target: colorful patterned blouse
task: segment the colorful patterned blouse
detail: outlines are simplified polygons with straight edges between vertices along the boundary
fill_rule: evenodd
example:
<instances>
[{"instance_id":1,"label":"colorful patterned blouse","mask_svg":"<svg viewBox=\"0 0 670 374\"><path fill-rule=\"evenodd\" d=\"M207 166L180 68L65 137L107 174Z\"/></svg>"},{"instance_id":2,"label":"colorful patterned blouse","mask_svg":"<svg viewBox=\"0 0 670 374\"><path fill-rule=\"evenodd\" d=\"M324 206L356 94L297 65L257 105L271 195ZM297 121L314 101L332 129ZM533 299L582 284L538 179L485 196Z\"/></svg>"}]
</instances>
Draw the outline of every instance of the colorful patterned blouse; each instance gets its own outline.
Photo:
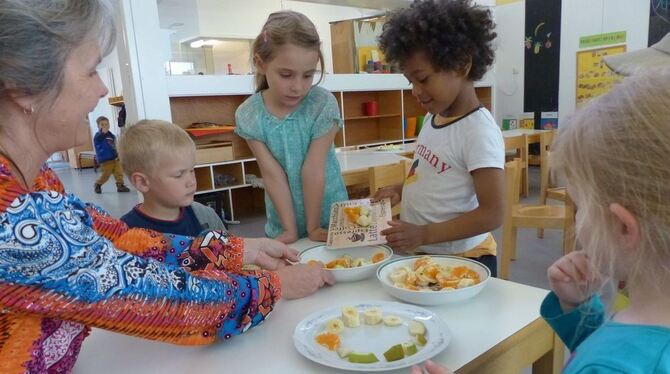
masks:
<instances>
[{"instance_id":1,"label":"colorful patterned blouse","mask_svg":"<svg viewBox=\"0 0 670 374\"><path fill-rule=\"evenodd\" d=\"M99 208L83 202L77 197L67 193L54 172L45 166L40 172L30 192L19 185L9 169L7 159L0 157L0 373L60 373L72 370L82 342L93 326L144 338L185 345L207 344L239 334L260 323L267 317L280 297L279 279L275 273L264 271L242 271L243 244L240 238L214 231L196 238L167 235L143 229L131 229Z\"/></svg>"}]
</instances>

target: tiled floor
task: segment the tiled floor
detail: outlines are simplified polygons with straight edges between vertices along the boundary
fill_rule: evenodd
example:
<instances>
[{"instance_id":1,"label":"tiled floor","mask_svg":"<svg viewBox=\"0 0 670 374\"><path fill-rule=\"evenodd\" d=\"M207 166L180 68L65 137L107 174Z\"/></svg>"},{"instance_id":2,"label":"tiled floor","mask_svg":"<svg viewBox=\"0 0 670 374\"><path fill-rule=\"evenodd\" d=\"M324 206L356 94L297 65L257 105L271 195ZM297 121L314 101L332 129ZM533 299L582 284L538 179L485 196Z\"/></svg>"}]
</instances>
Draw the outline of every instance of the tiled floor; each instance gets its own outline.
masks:
<instances>
[{"instance_id":1,"label":"tiled floor","mask_svg":"<svg viewBox=\"0 0 670 374\"><path fill-rule=\"evenodd\" d=\"M560 257L562 250L562 231L546 230L544 239L536 238L534 229L519 230L518 239L518 258L511 265L511 280L521 283L543 288L548 288L546 270L551 263ZM96 173L91 169L77 170L71 169L65 164L54 164L54 168L63 182L67 190L76 194L85 201L92 202L104 208L114 216L119 217L131 209L139 200L139 195L130 184L126 183L131 189L131 193L118 193L112 178L104 185L102 194L94 194L93 185L97 177ZM264 214L259 216L243 219L240 225L230 225L230 231L241 236L254 237L263 236ZM531 167L530 172L531 189L529 197L523 201L532 202L537 202L539 169ZM501 229L494 231L494 237L500 246L501 240Z\"/></svg>"}]
</instances>

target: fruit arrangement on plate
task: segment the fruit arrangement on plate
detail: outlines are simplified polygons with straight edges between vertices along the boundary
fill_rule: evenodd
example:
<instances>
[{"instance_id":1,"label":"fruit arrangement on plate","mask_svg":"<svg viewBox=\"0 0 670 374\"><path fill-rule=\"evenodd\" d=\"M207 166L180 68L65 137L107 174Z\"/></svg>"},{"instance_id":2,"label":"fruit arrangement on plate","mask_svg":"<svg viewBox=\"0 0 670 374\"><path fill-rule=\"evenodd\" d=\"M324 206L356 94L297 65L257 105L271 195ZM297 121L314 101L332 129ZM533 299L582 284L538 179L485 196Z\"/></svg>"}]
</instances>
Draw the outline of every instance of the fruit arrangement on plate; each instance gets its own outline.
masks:
<instances>
[{"instance_id":1,"label":"fruit arrangement on plate","mask_svg":"<svg viewBox=\"0 0 670 374\"><path fill-rule=\"evenodd\" d=\"M341 317L328 320L325 324L324 331L315 336L315 342L331 351L336 351L339 357L353 363L369 364L381 361L374 352L357 352L343 345L339 334L347 328L362 328L360 315L362 314L363 325L382 325L386 328L399 328L406 322L402 317L389 314L385 316L380 308L367 308L361 312L354 306L347 306L342 308ZM422 322L417 320L409 320L408 325L408 331L412 339L391 345L383 354L384 358L387 362L393 362L416 354L420 348L427 344L426 328Z\"/></svg>"}]
</instances>

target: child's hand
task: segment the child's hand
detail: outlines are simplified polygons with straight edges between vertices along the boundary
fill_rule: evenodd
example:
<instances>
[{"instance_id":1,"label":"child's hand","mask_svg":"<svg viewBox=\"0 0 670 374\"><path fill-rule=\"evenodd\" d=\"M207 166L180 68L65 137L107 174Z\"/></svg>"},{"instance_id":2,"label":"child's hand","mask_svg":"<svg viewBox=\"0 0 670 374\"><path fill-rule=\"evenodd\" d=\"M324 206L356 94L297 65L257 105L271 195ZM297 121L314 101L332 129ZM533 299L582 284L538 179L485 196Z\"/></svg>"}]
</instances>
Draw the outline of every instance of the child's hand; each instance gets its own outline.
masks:
<instances>
[{"instance_id":1,"label":"child's hand","mask_svg":"<svg viewBox=\"0 0 670 374\"><path fill-rule=\"evenodd\" d=\"M425 365L426 371L430 374L453 374L453 372L446 368L430 360L426 360ZM413 366L411 369L410 374L423 374L423 370L418 366Z\"/></svg>"},{"instance_id":2,"label":"child's hand","mask_svg":"<svg viewBox=\"0 0 670 374\"><path fill-rule=\"evenodd\" d=\"M322 228L317 228L309 232L308 237L310 240L320 242L325 242L327 239L328 231Z\"/></svg>"},{"instance_id":3,"label":"child's hand","mask_svg":"<svg viewBox=\"0 0 670 374\"><path fill-rule=\"evenodd\" d=\"M601 281L596 271L591 265L587 256L583 251L574 251L562 257L549 267L548 272L548 277L551 288L557 296L559 300L564 313L568 313L578 305L587 300L600 285Z\"/></svg>"},{"instance_id":4,"label":"child's hand","mask_svg":"<svg viewBox=\"0 0 670 374\"><path fill-rule=\"evenodd\" d=\"M297 251L290 248L285 244L276 240L265 238L244 238L244 262L250 264L254 264L259 266L264 269L271 270L275 270L285 266L287 261L296 262L300 261Z\"/></svg>"},{"instance_id":5,"label":"child's hand","mask_svg":"<svg viewBox=\"0 0 670 374\"><path fill-rule=\"evenodd\" d=\"M289 230L287 230L275 238L276 240L286 244L290 244L293 243L299 239L298 236L297 232Z\"/></svg>"},{"instance_id":6,"label":"child's hand","mask_svg":"<svg viewBox=\"0 0 670 374\"><path fill-rule=\"evenodd\" d=\"M393 186L385 187L380 189L372 196L371 201L374 202L381 200L385 198L389 198L391 206L395 206L397 204L401 202L402 184L399 189L398 186Z\"/></svg>"},{"instance_id":7,"label":"child's hand","mask_svg":"<svg viewBox=\"0 0 670 374\"><path fill-rule=\"evenodd\" d=\"M281 268L276 271L281 281L282 297L286 299L295 299L304 297L313 293L326 284L332 285L336 282L331 272L325 270L322 263L317 263L313 264L298 264Z\"/></svg>"},{"instance_id":8,"label":"child's hand","mask_svg":"<svg viewBox=\"0 0 670 374\"><path fill-rule=\"evenodd\" d=\"M391 227L382 231L381 234L386 236L387 244L394 250L412 253L414 249L423 244L425 228L423 225L416 225L398 220L388 221Z\"/></svg>"}]
</instances>

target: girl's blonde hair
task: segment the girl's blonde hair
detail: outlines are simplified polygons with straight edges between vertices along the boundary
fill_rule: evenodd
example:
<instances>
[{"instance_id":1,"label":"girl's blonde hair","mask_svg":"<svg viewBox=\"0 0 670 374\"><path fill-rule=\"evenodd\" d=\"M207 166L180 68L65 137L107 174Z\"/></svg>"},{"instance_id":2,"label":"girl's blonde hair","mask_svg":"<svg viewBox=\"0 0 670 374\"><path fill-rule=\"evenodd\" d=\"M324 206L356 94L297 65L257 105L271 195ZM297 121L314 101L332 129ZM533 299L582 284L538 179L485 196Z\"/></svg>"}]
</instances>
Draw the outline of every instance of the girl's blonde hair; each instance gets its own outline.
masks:
<instances>
[{"instance_id":1,"label":"girl's blonde hair","mask_svg":"<svg viewBox=\"0 0 670 374\"><path fill-rule=\"evenodd\" d=\"M321 76L317 85L322 81L325 70L320 38L314 25L306 16L301 13L293 11L279 11L270 14L261 32L254 41L252 48L252 59L255 64L256 58L260 58L264 62L269 62L275 57L276 49L277 48L287 44L292 44L303 48L316 50L318 53L318 58L321 70ZM256 88L256 93L269 88L265 75L256 70L255 76Z\"/></svg>"},{"instance_id":2,"label":"girl's blonde hair","mask_svg":"<svg viewBox=\"0 0 670 374\"><path fill-rule=\"evenodd\" d=\"M619 83L607 94L595 100L585 108L577 112L562 129L553 147L552 166L565 175L569 184L581 198L581 204L577 207L588 225L590 248L584 248L597 268L606 271L605 276L611 277L616 267L624 266L630 270L626 283L661 288L660 279L667 279L670 271L670 70L640 73ZM609 211L609 205L617 202L636 216L640 227L641 243L635 254L624 259L618 257L621 251L615 235L620 230Z\"/></svg>"}]
</instances>

